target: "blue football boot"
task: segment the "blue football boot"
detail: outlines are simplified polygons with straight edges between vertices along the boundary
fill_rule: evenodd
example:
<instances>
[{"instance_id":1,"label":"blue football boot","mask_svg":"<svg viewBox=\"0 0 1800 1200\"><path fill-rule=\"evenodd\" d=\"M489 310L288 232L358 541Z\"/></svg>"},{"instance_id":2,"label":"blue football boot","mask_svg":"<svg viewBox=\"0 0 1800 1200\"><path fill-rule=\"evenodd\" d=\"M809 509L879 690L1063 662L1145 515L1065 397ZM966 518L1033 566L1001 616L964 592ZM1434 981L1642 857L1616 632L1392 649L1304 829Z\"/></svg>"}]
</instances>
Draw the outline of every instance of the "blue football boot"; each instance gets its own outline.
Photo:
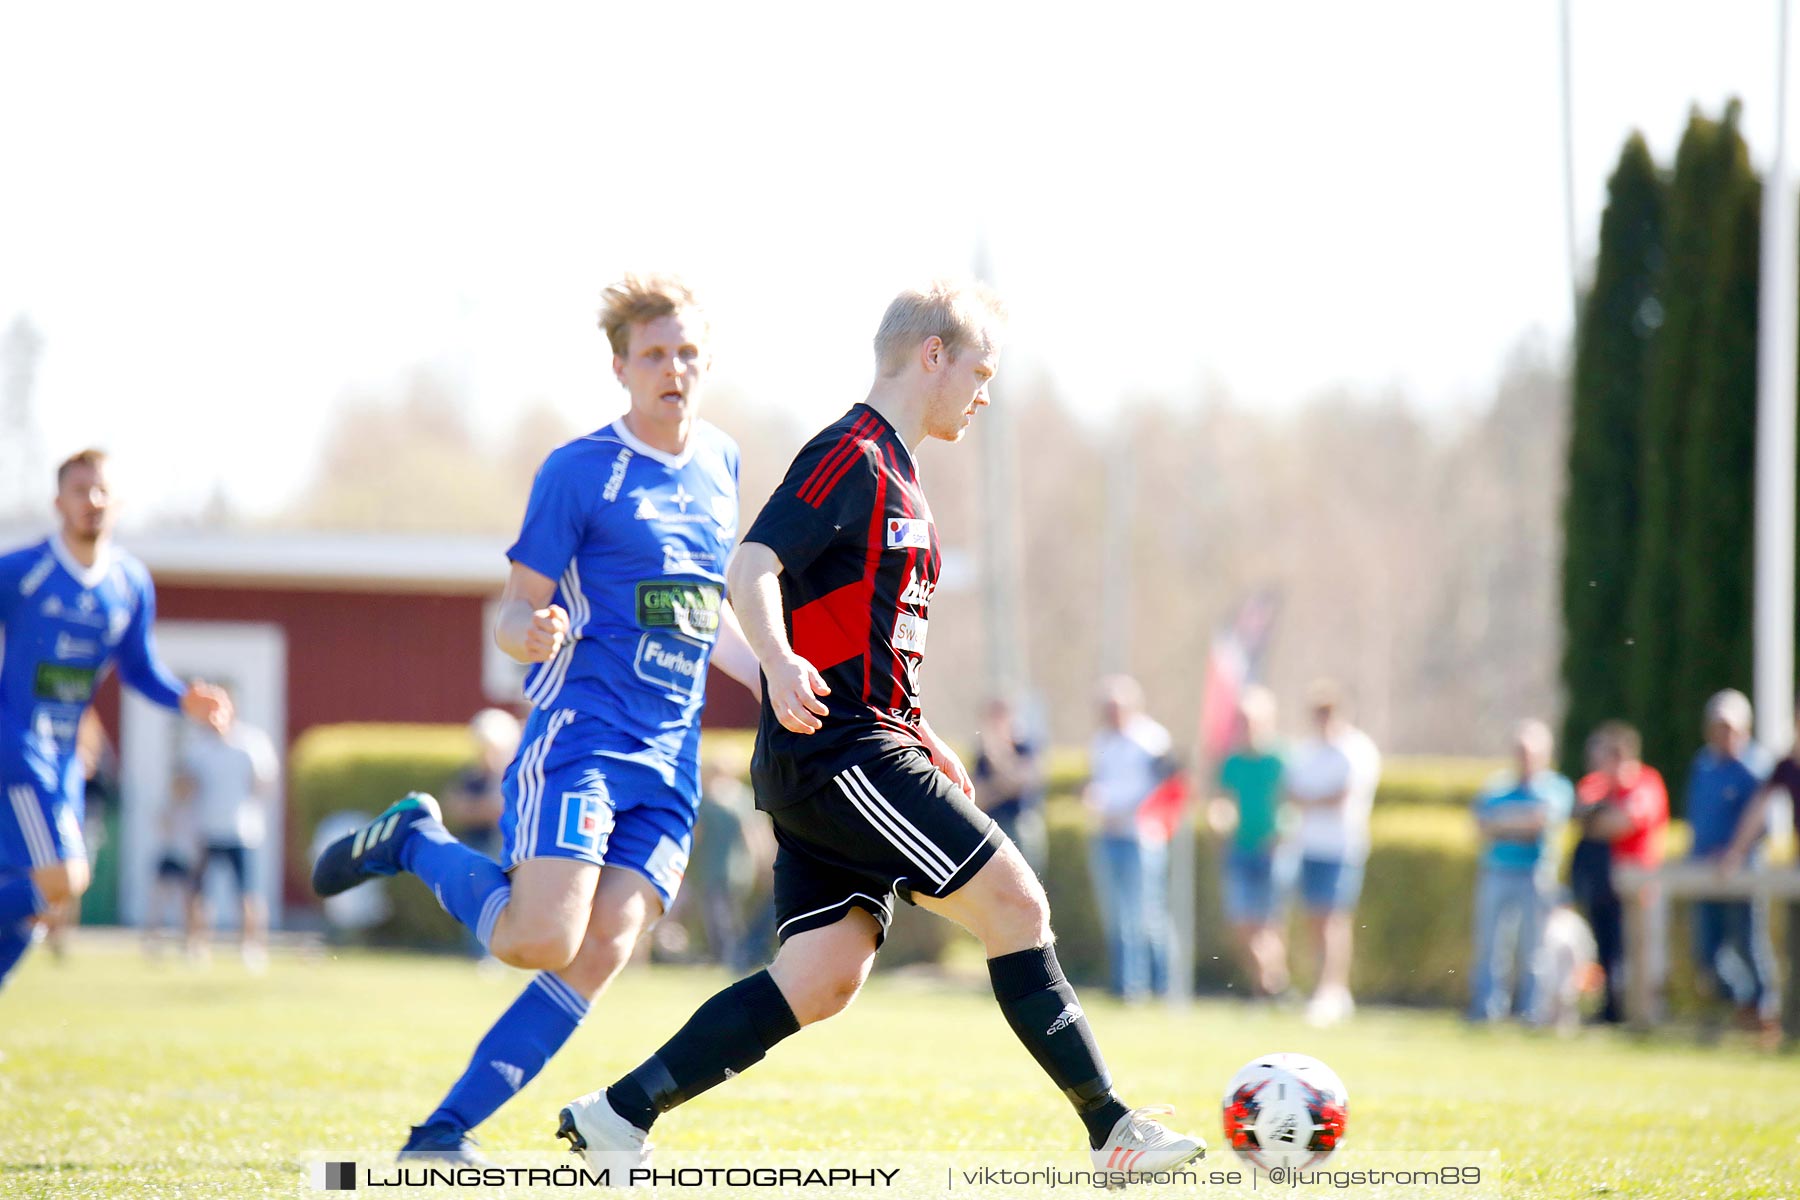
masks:
<instances>
[{"instance_id":1,"label":"blue football boot","mask_svg":"<svg viewBox=\"0 0 1800 1200\"><path fill-rule=\"evenodd\" d=\"M415 1160L439 1162L481 1167L490 1164L475 1151L478 1144L468 1133L444 1122L438 1122L412 1127L406 1143L397 1155L397 1161Z\"/></svg>"},{"instance_id":2,"label":"blue football boot","mask_svg":"<svg viewBox=\"0 0 1800 1200\"><path fill-rule=\"evenodd\" d=\"M415 791L393 804L363 828L334 842L321 853L313 868L312 885L316 894L322 897L337 895L372 877L395 875L401 868L400 851L415 827L426 821L441 822L441 811L435 797Z\"/></svg>"}]
</instances>

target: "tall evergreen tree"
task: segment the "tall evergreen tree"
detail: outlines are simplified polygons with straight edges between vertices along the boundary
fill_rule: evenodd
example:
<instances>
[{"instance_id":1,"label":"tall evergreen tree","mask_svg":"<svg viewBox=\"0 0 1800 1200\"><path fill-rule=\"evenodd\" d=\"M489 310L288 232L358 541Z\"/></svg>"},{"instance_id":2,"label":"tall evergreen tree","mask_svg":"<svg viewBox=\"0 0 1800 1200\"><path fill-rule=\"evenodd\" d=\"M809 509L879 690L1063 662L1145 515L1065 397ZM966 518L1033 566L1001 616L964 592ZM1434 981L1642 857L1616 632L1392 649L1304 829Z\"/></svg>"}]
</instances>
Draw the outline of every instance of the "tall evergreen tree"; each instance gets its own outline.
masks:
<instances>
[{"instance_id":1,"label":"tall evergreen tree","mask_svg":"<svg viewBox=\"0 0 1800 1200\"><path fill-rule=\"evenodd\" d=\"M1562 741L1565 765L1577 770L1584 739L1599 722L1626 714L1627 607L1633 575L1639 516L1640 446L1649 340L1663 322L1657 290L1663 252L1665 188L1643 138L1634 133L1625 145L1609 182L1592 287L1585 297L1578 325L1568 450L1568 484L1563 513L1562 605L1564 625L1562 680L1567 701Z\"/></svg>"},{"instance_id":2,"label":"tall evergreen tree","mask_svg":"<svg viewBox=\"0 0 1800 1200\"><path fill-rule=\"evenodd\" d=\"M1641 428L1640 531L1627 617L1633 643L1627 660L1628 708L1643 734L1646 760L1677 781L1695 740L1697 714L1682 709L1689 699L1680 688L1683 656L1682 630L1688 628L1681 564L1684 514L1691 497L1684 493L1684 451L1698 394L1708 332L1707 303L1718 244L1741 183L1735 167L1743 145L1736 129L1740 106L1733 100L1720 123L1693 113L1679 148L1669 197L1663 274L1658 287L1665 321L1652 342L1648 387Z\"/></svg>"},{"instance_id":3,"label":"tall evergreen tree","mask_svg":"<svg viewBox=\"0 0 1800 1200\"><path fill-rule=\"evenodd\" d=\"M1684 506L1678 557L1682 598L1678 671L1670 700L1678 718L1684 717L1690 744L1698 738L1700 711L1708 695L1728 685L1750 693L1753 683L1754 538L1757 405L1757 348L1761 191L1741 139L1730 129L1734 152L1732 196L1721 209L1711 277L1706 294L1705 334L1682 464Z\"/></svg>"}]
</instances>

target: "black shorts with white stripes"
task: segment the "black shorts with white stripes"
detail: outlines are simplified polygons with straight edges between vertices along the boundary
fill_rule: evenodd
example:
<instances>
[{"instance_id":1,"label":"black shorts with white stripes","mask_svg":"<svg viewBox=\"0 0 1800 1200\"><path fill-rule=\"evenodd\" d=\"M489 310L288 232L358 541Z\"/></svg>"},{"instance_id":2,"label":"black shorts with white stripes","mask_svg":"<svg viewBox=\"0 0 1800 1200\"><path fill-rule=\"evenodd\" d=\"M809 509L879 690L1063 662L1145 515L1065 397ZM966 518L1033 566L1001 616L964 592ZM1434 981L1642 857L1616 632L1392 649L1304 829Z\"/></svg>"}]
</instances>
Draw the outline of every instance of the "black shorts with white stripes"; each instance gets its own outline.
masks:
<instances>
[{"instance_id":1,"label":"black shorts with white stripes","mask_svg":"<svg viewBox=\"0 0 1800 1200\"><path fill-rule=\"evenodd\" d=\"M989 860L1004 838L997 825L916 747L887 753L842 770L825 789L770 813L779 847L774 866L774 891L779 939L833 924L855 906L876 916L883 937L892 918L895 895L911 904L914 894L940 898L953 894Z\"/></svg>"}]
</instances>

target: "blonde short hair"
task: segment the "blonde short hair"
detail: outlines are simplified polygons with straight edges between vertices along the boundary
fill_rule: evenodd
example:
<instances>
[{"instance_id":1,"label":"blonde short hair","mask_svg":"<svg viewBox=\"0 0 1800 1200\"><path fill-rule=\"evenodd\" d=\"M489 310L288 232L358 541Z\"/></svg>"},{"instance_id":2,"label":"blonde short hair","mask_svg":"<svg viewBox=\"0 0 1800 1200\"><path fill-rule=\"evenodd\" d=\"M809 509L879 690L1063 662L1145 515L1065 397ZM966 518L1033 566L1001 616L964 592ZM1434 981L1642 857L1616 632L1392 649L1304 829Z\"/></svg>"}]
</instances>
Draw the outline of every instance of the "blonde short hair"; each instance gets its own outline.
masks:
<instances>
[{"instance_id":1,"label":"blonde short hair","mask_svg":"<svg viewBox=\"0 0 1800 1200\"><path fill-rule=\"evenodd\" d=\"M986 349L997 343L1005 325L1006 309L998 297L987 286L973 281L936 279L919 288L904 289L888 306L873 340L878 374L886 377L899 372L911 351L927 338L939 337L951 359L973 344Z\"/></svg>"},{"instance_id":2,"label":"blonde short hair","mask_svg":"<svg viewBox=\"0 0 1800 1200\"><path fill-rule=\"evenodd\" d=\"M666 274L629 274L603 290L598 324L606 336L615 355L623 356L628 352L630 326L689 311L700 314L704 328L704 311L691 287L678 277Z\"/></svg>"},{"instance_id":3,"label":"blonde short hair","mask_svg":"<svg viewBox=\"0 0 1800 1200\"><path fill-rule=\"evenodd\" d=\"M97 469L103 468L109 459L106 452L97 448L88 448L73 454L59 464L56 471L56 479L59 490L71 472L82 467Z\"/></svg>"}]
</instances>

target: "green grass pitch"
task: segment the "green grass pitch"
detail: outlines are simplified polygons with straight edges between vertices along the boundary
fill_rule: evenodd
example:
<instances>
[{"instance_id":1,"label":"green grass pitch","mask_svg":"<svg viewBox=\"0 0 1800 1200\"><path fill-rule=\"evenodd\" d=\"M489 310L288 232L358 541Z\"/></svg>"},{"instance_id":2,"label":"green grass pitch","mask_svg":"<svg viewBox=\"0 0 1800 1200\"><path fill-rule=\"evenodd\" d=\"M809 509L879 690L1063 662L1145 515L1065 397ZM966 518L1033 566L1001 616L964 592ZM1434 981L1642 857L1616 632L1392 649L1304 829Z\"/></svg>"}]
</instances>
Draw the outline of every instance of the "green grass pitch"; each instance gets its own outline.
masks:
<instances>
[{"instance_id":1,"label":"green grass pitch","mask_svg":"<svg viewBox=\"0 0 1800 1200\"><path fill-rule=\"evenodd\" d=\"M461 1070L475 1041L523 985L521 973L478 973L468 961L396 955L277 956L267 975L250 977L227 955L209 967L147 963L125 942L78 937L65 964L37 950L0 993L0 1196L138 1196L311 1195L300 1166L309 1149L395 1147ZM1702 1049L1671 1035L1649 1042L1591 1033L1570 1040L1515 1031L1471 1032L1446 1013L1370 1009L1336 1030L1310 1031L1292 1014L1208 999L1185 1011L1116 1006L1091 991L1083 1000L1127 1102L1177 1104L1177 1122L1200 1130L1219 1152L1219 1094L1232 1071L1257 1054L1287 1049L1322 1057L1344 1077L1351 1093L1350 1144L1371 1149L1500 1150L1510 1197L1792 1197L1800 1192L1800 1064L1734 1044ZM1013 1039L980 982L879 974L848 1013L796 1037L755 1069L665 1118L656 1131L661 1151L871 1149L909 1150L1070 1149L1080 1132L1072 1115ZM556 1150L550 1136L559 1104L633 1067L725 979L711 970L632 967L546 1072L478 1132L487 1150Z\"/></svg>"}]
</instances>

